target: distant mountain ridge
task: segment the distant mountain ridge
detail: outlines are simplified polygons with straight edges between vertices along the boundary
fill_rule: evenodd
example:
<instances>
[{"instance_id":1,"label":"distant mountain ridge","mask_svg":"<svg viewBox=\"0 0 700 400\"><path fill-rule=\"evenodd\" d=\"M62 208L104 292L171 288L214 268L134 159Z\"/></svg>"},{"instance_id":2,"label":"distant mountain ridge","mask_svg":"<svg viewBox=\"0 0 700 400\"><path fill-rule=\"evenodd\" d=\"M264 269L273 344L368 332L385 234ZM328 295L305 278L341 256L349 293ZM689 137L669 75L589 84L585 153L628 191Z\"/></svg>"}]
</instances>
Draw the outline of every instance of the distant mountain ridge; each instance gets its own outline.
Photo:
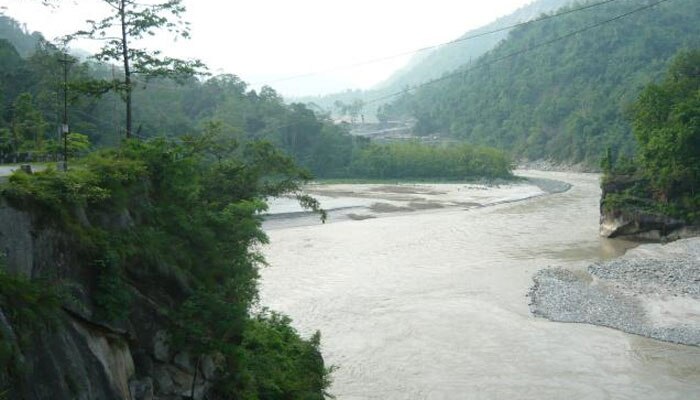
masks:
<instances>
[{"instance_id":1,"label":"distant mountain ridge","mask_svg":"<svg viewBox=\"0 0 700 400\"><path fill-rule=\"evenodd\" d=\"M345 91L321 96L307 96L290 99L295 102L312 103L319 107L328 111L333 111L335 101L351 103L355 100L370 101L428 81L439 77L473 61L495 47L508 36L509 30L485 35L480 37L443 45L437 48L417 53L407 65L370 90L349 89ZM534 19L545 13L550 13L577 0L536 0L531 3L482 27L467 32L456 40L482 33L491 31ZM380 104L375 103L366 107L364 111L366 118L371 119L375 115Z\"/></svg>"},{"instance_id":2,"label":"distant mountain ridge","mask_svg":"<svg viewBox=\"0 0 700 400\"><path fill-rule=\"evenodd\" d=\"M0 14L0 39L5 39L13 45L13 46L22 57L26 58L33 53L37 45L44 37L38 32L30 32L26 27L26 25L21 24L12 18L1 13Z\"/></svg>"},{"instance_id":3,"label":"distant mountain ridge","mask_svg":"<svg viewBox=\"0 0 700 400\"><path fill-rule=\"evenodd\" d=\"M700 2L696 0L674 0L660 3L656 0L620 0L601 6L511 30L508 38L478 60L470 70L464 69L452 77L423 87L396 100L384 109L394 118L416 118L418 134L440 134L477 144L492 146L512 151L516 155L532 159L548 158L560 161L597 164L608 148L616 158L633 154L635 145L627 115L642 88L660 78L676 54L683 49L700 49ZM571 33L586 29L580 35Z\"/></svg>"},{"instance_id":4,"label":"distant mountain ridge","mask_svg":"<svg viewBox=\"0 0 700 400\"><path fill-rule=\"evenodd\" d=\"M503 40L507 38L510 30L505 30L471 39L463 40L470 37L500 29L516 24L533 20L546 13L550 13L576 1L577 0L537 0L518 9L512 13L502 17L482 27L467 32L453 43L447 44L431 50L417 53L408 64L381 83L376 85L374 89L400 90L405 87L409 87L435 79L464 65L477 60L481 56L498 45Z\"/></svg>"}]
</instances>

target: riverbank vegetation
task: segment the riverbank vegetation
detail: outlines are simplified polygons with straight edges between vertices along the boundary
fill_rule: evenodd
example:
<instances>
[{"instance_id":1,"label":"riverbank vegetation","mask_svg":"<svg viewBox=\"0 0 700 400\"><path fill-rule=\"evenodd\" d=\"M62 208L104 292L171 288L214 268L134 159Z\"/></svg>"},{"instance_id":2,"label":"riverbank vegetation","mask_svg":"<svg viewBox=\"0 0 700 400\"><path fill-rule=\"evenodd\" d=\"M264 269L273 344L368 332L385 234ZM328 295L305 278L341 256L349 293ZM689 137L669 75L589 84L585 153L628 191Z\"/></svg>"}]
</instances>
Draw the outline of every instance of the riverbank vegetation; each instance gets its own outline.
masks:
<instances>
[{"instance_id":1,"label":"riverbank vegetation","mask_svg":"<svg viewBox=\"0 0 700 400\"><path fill-rule=\"evenodd\" d=\"M3 363L18 354L28 355L26 363L0 374L0 390L18 398L42 398L35 393L56 391L50 378L32 387L38 373L55 375L73 395L92 386L106 393L114 388L98 382L113 371L75 371L58 363L90 359L80 343L85 339L69 328L76 320L97 329L134 355L135 374L128 379L157 378L177 359L154 351L156 329L167 332L167 345L197 364L179 363L180 372L153 387L156 393L175 394L172 381L182 378L181 372L193 373L193 389L201 360L216 360L206 377L214 387L206 390L217 398L321 399L325 396L331 369L326 366L320 353L320 334L304 339L291 327L289 317L257 309L257 270L265 264L257 249L268 240L260 227L267 197L295 195L301 204L325 216L316 201L300 192L300 185L314 176L325 178L439 178L444 179L511 178L509 159L501 151L464 145L445 147L417 143L374 144L368 139L350 135L349 128L302 104L288 104L270 87L254 90L233 74L201 78L187 74L169 78L138 75L116 79L123 71L110 65L67 55L37 34L29 34L17 22L0 15L0 29L12 33L0 40L0 163L60 160L65 143L70 160L67 170L17 171L0 188L0 206L26 212L33 230L54 238L41 249L61 261L42 260L41 278L50 286L66 289L66 297L39 298L16 298L12 287L25 288L27 296L34 296L35 277L25 283L0 273L0 312L11 318L4 323L0 347ZM13 316L21 314L19 307L39 316L58 315L55 330L38 333L31 343L21 343L6 332L26 330ZM70 123L67 144L57 130L66 118ZM61 361L44 362L56 354L61 351ZM39 351L39 345L62 343ZM137 140L124 139L126 131ZM22 364L22 356L11 360Z\"/></svg>"},{"instance_id":2,"label":"riverbank vegetation","mask_svg":"<svg viewBox=\"0 0 700 400\"><path fill-rule=\"evenodd\" d=\"M318 210L318 204L312 199L299 194L299 185L310 177L293 160L268 143L232 144L225 155L219 154L219 144L204 137L178 143L162 140L141 142L127 141L119 148L96 151L63 173L50 169L32 174L17 171L0 189L3 198L13 207L31 213L40 229L50 229L63 245L64 257L76 261L69 272L52 271L52 279L91 294L79 301L95 322L107 326L138 326L144 297L157 306L175 349L187 352L195 359L214 354L220 359L214 392L225 398L260 398L321 399L328 384L329 369L325 367L319 351L319 335L304 340L293 329L288 318L272 313L251 311L256 302L258 270L265 262L255 248L268 240L261 228L261 211L265 210L265 198L282 194L296 194L305 206ZM35 291L27 291L17 298L9 298L16 291L2 273L0 277L0 305L5 315L15 315L27 296L34 296Z\"/></svg>"},{"instance_id":3,"label":"riverbank vegetation","mask_svg":"<svg viewBox=\"0 0 700 400\"><path fill-rule=\"evenodd\" d=\"M494 149L477 147L464 144L458 144L438 146L423 145L417 142L405 142L386 144L372 144L361 150L350 166L350 176L374 179L450 179L460 180L482 178L501 179L509 179L513 177L511 173L511 161L504 153Z\"/></svg>"},{"instance_id":4,"label":"riverbank vegetation","mask_svg":"<svg viewBox=\"0 0 700 400\"><path fill-rule=\"evenodd\" d=\"M632 119L638 150L635 158L615 162L610 152L604 159L602 165L605 172L602 185L608 188L602 203L607 210L626 210L656 213L696 223L700 222L700 50L682 51L675 59L662 82L648 85L642 92L632 110Z\"/></svg>"}]
</instances>

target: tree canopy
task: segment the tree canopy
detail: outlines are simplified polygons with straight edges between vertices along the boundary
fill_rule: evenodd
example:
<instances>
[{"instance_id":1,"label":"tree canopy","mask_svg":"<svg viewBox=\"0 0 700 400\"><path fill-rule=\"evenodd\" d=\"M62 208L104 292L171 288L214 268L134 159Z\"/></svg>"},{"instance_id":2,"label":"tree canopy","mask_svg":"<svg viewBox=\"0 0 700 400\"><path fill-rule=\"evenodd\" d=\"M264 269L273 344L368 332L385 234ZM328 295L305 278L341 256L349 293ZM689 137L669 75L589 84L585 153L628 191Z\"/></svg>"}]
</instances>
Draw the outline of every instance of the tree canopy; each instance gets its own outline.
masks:
<instances>
[{"instance_id":1,"label":"tree canopy","mask_svg":"<svg viewBox=\"0 0 700 400\"><path fill-rule=\"evenodd\" d=\"M137 41L147 36L154 36L159 30L165 30L180 38L190 38L189 25L181 19L185 9L181 0L170 0L153 4L146 4L132 0L100 0L108 5L112 13L100 20L87 20L88 28L74 33L65 38L69 41L78 38L85 38L102 41L105 45L92 57L102 63L121 62L123 79L104 83L98 93L112 89L121 95L125 103L125 129L127 139L133 134L132 96L135 83L132 79L133 74L146 80L156 77L169 77L180 78L190 76L202 70L205 65L199 61L188 61L162 56L160 50L150 50L144 47L137 47ZM98 85L88 85L93 89Z\"/></svg>"},{"instance_id":2,"label":"tree canopy","mask_svg":"<svg viewBox=\"0 0 700 400\"><path fill-rule=\"evenodd\" d=\"M346 126L334 124L329 115L299 103L287 104L275 90L269 87L253 90L236 75L224 74L201 79L186 77L178 81L171 76L151 77L147 85L142 81L133 85L133 122L141 137L166 137L172 140L185 135L198 136L215 129L220 143L231 140L241 143L263 140L273 143L318 177L325 178L359 177L365 169L359 165L366 159L363 151L370 143L369 139L350 135ZM63 105L56 96L63 91L62 52L44 41L29 58L23 59L7 41L4 50L0 40L0 51L7 51L8 57L1 59L7 66L0 78L0 87L4 89L3 107L6 111L0 119L0 156L10 161L22 159L23 150L50 157L56 148L56 127L60 124ZM110 88L118 67L103 63L83 62L73 59L69 74L68 112L72 131L87 135L90 143L97 148L119 144L124 130L120 94L111 92L98 97L86 95L86 91L99 91L106 86ZM20 96L39 113L24 113L37 117L22 123L39 127L36 138L28 132L21 143L12 140L14 103ZM418 163L422 153L434 153L437 158L449 149L430 149L427 145L423 150L413 145L411 154ZM352 118L359 119L362 103L340 104ZM459 176L452 171L442 178L461 179L471 177L471 173ZM499 152L489 165L497 165L502 156ZM499 175L497 171L488 169L485 173ZM391 153L375 153L389 157Z\"/></svg>"},{"instance_id":3,"label":"tree canopy","mask_svg":"<svg viewBox=\"0 0 700 400\"><path fill-rule=\"evenodd\" d=\"M660 84L652 84L644 89L634 107L634 115L633 124L635 137L639 145L639 160L644 172L658 195L664 200L685 196L698 196L700 192L700 50L681 52L672 64L666 77Z\"/></svg>"},{"instance_id":4,"label":"tree canopy","mask_svg":"<svg viewBox=\"0 0 700 400\"><path fill-rule=\"evenodd\" d=\"M652 83L646 86L632 107L630 116L638 144L636 157L614 161L608 154L603 163L605 174L602 185L609 190L604 193L603 204L608 210L642 212L668 216L691 223L700 223L700 50L680 51L673 61L664 79L659 83Z\"/></svg>"},{"instance_id":5,"label":"tree canopy","mask_svg":"<svg viewBox=\"0 0 700 400\"><path fill-rule=\"evenodd\" d=\"M627 111L646 84L662 77L672 58L680 49L696 47L700 40L700 25L696 22L700 11L700 3L693 0L674 0L560 40L555 40L576 31L629 12L652 2L645 1L620 1L512 30L506 40L474 63L471 68L464 68L448 78L421 88L398 99L383 110L392 118L409 117L418 118L418 127L426 133L440 133L469 142L508 150L519 156L531 159L549 158L562 161L596 164L607 148L612 148L613 157L632 156L635 146Z\"/></svg>"}]
</instances>

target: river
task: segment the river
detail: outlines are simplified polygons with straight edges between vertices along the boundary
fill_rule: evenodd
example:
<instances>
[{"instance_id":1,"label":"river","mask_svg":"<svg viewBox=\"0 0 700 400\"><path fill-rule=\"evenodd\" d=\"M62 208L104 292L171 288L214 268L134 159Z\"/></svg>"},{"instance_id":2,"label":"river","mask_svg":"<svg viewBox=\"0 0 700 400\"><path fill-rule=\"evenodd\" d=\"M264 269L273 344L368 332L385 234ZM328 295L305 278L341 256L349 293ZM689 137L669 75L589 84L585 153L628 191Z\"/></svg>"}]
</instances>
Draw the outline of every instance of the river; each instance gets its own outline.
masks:
<instances>
[{"instance_id":1,"label":"river","mask_svg":"<svg viewBox=\"0 0 700 400\"><path fill-rule=\"evenodd\" d=\"M331 391L339 399L682 399L700 398L700 348L670 344L591 325L556 323L530 315L527 295L533 272L550 265L579 269L594 261L619 256L630 244L602 239L598 235L598 175L525 171L528 176L560 180L573 185L570 191L484 207L446 207L359 220L348 219L323 225L277 225L268 229L271 243L263 249L270 266L261 273L261 304L292 316L295 326L306 336L318 328L322 334L322 349L327 364L337 366Z\"/></svg>"}]
</instances>

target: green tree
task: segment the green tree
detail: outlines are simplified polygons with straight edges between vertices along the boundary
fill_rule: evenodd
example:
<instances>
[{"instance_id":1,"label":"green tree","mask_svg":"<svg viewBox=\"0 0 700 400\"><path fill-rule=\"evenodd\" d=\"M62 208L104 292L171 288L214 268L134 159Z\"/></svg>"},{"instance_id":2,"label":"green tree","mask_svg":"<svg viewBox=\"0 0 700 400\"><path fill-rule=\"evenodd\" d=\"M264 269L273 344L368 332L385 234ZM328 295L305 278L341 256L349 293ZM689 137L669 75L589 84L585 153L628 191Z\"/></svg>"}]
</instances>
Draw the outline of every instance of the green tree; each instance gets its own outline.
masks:
<instances>
[{"instance_id":1,"label":"green tree","mask_svg":"<svg viewBox=\"0 0 700 400\"><path fill-rule=\"evenodd\" d=\"M15 150L23 149L30 150L41 150L43 146L43 140L47 125L43 118L42 114L35 108L32 95L25 92L18 96L13 105L13 113L11 125L12 127L12 138Z\"/></svg>"},{"instance_id":2,"label":"green tree","mask_svg":"<svg viewBox=\"0 0 700 400\"><path fill-rule=\"evenodd\" d=\"M652 84L644 90L634 108L634 133L639 145L640 163L659 200L666 202L671 198L688 195L695 196L700 185L700 50L681 52L673 63L664 81L660 84Z\"/></svg>"},{"instance_id":3,"label":"green tree","mask_svg":"<svg viewBox=\"0 0 700 400\"><path fill-rule=\"evenodd\" d=\"M135 42L147 36L154 36L158 30L166 30L179 38L187 39L190 35L188 24L181 19L185 9L182 0L170 0L155 4L146 4L132 0L100 0L111 8L111 15L97 21L89 20L87 29L79 31L67 37L68 40L83 38L105 41L103 47L92 57L102 62L120 62L122 66L123 79L103 83L97 91L105 92L109 90L115 90L121 95L125 104L126 138L132 137L133 132L132 96L134 88L134 76L140 76L147 80L156 77L184 78L203 71L204 66L199 60L189 61L161 56L161 52L135 47Z\"/></svg>"}]
</instances>

